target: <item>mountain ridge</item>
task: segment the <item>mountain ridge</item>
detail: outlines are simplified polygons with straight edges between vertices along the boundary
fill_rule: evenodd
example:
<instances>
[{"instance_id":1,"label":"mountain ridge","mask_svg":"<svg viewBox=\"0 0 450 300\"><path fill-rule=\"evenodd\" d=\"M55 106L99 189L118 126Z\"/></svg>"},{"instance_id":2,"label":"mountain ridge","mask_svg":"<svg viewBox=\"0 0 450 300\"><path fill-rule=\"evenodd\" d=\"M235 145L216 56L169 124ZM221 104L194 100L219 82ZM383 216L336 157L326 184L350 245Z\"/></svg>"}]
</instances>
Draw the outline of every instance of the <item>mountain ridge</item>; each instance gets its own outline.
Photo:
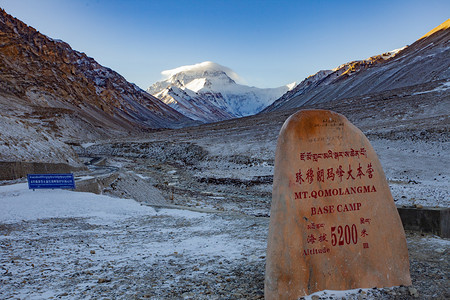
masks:
<instances>
[{"instance_id":1,"label":"mountain ridge","mask_svg":"<svg viewBox=\"0 0 450 300\"><path fill-rule=\"evenodd\" d=\"M189 123L187 119L157 99L149 95L135 85L127 82L122 76L109 68L104 67L85 54L72 49L67 43L49 38L21 21L9 15L2 9L0 13L0 62L2 69L0 91L24 98L40 106L65 106L70 105L74 109L82 109L86 105L91 106L100 114L128 128L140 127L140 129L182 126L183 122Z\"/></svg>"},{"instance_id":2,"label":"mountain ridge","mask_svg":"<svg viewBox=\"0 0 450 300\"><path fill-rule=\"evenodd\" d=\"M419 39L419 40L427 37L441 30L444 30L449 28L450 26L450 19L445 20L443 23L438 26L434 28L428 32L423 36Z\"/></svg>"},{"instance_id":3,"label":"mountain ridge","mask_svg":"<svg viewBox=\"0 0 450 300\"><path fill-rule=\"evenodd\" d=\"M333 70L321 71L328 73L320 78L315 75L308 77L293 89L278 99L271 105L261 112L267 112L316 104L363 95L367 95L410 86L418 85L432 81L447 80L450 76L450 47L449 40L450 30L447 25L448 20L431 31L429 35L421 38L410 45L393 51L371 57L365 60L355 61L341 65Z\"/></svg>"},{"instance_id":4,"label":"mountain ridge","mask_svg":"<svg viewBox=\"0 0 450 300\"><path fill-rule=\"evenodd\" d=\"M0 161L7 162L21 161L30 162L61 163L79 167L80 163L69 142L115 138L133 133L137 134L161 128L174 128L197 124L139 88L135 85L128 82L120 75L109 68L104 67L85 54L74 50L65 42L52 39L46 36L0 9Z\"/></svg>"}]
</instances>

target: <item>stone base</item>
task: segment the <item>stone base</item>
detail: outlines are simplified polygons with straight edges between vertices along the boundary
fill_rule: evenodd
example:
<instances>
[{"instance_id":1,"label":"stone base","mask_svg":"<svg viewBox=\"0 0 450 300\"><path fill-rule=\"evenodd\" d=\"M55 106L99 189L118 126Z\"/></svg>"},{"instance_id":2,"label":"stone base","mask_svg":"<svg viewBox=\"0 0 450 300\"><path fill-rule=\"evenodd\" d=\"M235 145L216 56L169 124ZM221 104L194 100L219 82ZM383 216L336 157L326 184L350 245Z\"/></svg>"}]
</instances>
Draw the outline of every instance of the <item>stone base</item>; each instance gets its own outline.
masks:
<instances>
[{"instance_id":1,"label":"stone base","mask_svg":"<svg viewBox=\"0 0 450 300\"><path fill-rule=\"evenodd\" d=\"M87 179L79 180L76 181L76 191L79 192L88 192L96 194L102 194L105 188L107 187L118 178L119 174L117 173L113 173L105 176L96 177Z\"/></svg>"},{"instance_id":2,"label":"stone base","mask_svg":"<svg viewBox=\"0 0 450 300\"><path fill-rule=\"evenodd\" d=\"M438 235L444 238L450 238L450 226L449 222L450 212L450 208L439 208L425 207L421 208L407 207L397 207L400 216L405 230L410 230L430 233Z\"/></svg>"}]
</instances>

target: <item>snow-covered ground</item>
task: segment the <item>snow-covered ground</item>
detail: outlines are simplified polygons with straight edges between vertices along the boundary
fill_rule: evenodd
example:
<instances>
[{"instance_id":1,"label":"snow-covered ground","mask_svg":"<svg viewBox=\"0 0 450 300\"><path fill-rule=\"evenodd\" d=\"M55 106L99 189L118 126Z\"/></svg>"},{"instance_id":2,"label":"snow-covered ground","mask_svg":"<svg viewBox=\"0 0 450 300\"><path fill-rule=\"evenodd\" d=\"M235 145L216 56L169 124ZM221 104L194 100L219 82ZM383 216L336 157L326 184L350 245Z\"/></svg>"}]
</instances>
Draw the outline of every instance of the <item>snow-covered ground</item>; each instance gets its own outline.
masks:
<instances>
[{"instance_id":1,"label":"snow-covered ground","mask_svg":"<svg viewBox=\"0 0 450 300\"><path fill-rule=\"evenodd\" d=\"M450 190L449 185L450 175L450 171L447 167L450 163L449 148L450 144L446 143L415 141L375 139L371 142L377 153L382 164L394 199L397 205L409 206L446 207L450 207Z\"/></svg>"},{"instance_id":2,"label":"snow-covered ground","mask_svg":"<svg viewBox=\"0 0 450 300\"><path fill-rule=\"evenodd\" d=\"M265 256L268 218L259 218L241 214L220 212L206 213L175 209L156 209L129 199L114 198L107 196L61 190L28 190L26 183L0 186L0 299L100 299L258 299L263 298ZM435 236L408 235L408 243L412 265L411 269L414 287L341 291L324 291L308 297L308 299L393 299L397 296L403 299L416 295L425 296L445 296L445 290L438 290L447 276L449 241ZM422 276L431 276L441 276L431 282ZM426 261L422 258L426 250Z\"/></svg>"},{"instance_id":3,"label":"snow-covered ground","mask_svg":"<svg viewBox=\"0 0 450 300\"><path fill-rule=\"evenodd\" d=\"M0 266L1 270L0 298L39 299L54 297L87 298L168 298L171 292L177 298L197 298L194 284L203 288L201 278L213 277L217 281L221 275L228 274L229 278L221 278L222 283L236 279L238 270L248 263L264 265L265 245L264 232L252 232L252 228L262 223L267 226L266 221L222 214L209 214L183 210L165 209L157 210L128 199L112 198L107 196L58 190L28 190L26 183L0 187ZM181 286L180 281L186 282Z\"/></svg>"},{"instance_id":4,"label":"snow-covered ground","mask_svg":"<svg viewBox=\"0 0 450 300\"><path fill-rule=\"evenodd\" d=\"M0 201L2 209L0 212L0 219L2 223L9 224L24 221L33 221L41 219L60 218L88 218L97 220L100 224L106 221L109 223L124 216L131 217L137 217L141 215L155 215L155 210L149 207L142 207L137 203L133 201L125 201L121 199L112 197L87 193L75 193L71 191L63 190L29 190L27 182L18 184L2 186L0 189Z\"/></svg>"}]
</instances>

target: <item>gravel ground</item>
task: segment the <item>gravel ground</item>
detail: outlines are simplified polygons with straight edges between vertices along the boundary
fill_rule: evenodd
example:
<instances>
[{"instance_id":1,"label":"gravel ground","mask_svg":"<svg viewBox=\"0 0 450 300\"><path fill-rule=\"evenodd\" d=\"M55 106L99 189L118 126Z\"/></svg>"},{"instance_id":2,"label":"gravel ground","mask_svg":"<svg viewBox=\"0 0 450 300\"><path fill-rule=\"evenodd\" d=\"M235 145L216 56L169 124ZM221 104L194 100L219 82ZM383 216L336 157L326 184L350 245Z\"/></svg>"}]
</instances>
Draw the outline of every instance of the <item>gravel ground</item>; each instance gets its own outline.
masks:
<instances>
[{"instance_id":1,"label":"gravel ground","mask_svg":"<svg viewBox=\"0 0 450 300\"><path fill-rule=\"evenodd\" d=\"M172 204L239 211L254 215L267 215L270 207L275 151L278 134L283 123L288 117L299 109L257 115L194 127L156 132L148 135L110 141L96 142L85 148L81 147L75 148L78 154L94 157L100 156L109 158L109 163L151 178L156 181L155 185ZM450 191L448 183L450 176L450 134L450 90L417 94L407 89L342 100L305 108L329 109L341 113L365 133L378 155L385 171L394 199L398 205L413 206L417 205L428 206L450 207Z\"/></svg>"},{"instance_id":2,"label":"gravel ground","mask_svg":"<svg viewBox=\"0 0 450 300\"><path fill-rule=\"evenodd\" d=\"M184 206L194 210L215 210L214 214L182 210L164 209L144 215L120 217L113 220L74 216L28 220L0 224L0 299L256 299L263 298L265 257L274 155L277 136L283 122L293 111L286 111L182 129L156 132L151 135L112 141L97 141L89 146L74 148L80 155L107 158L106 162L120 172L119 180L104 188L104 192L116 196L133 198L144 206L152 202L146 195L157 195L158 203ZM449 139L448 94L431 93L394 98L380 93L367 101L356 98L320 107L334 110L343 114L366 133L380 158L397 204L449 207L450 196L448 187ZM409 287L355 290L343 293L328 291L312 295L308 299L450 299L449 240L415 232L407 232L413 285ZM429 102L440 96L441 102Z\"/></svg>"},{"instance_id":3,"label":"gravel ground","mask_svg":"<svg viewBox=\"0 0 450 300\"><path fill-rule=\"evenodd\" d=\"M263 299L266 238L269 218L230 213L200 213L164 209L154 214L132 217L125 216L112 222L89 218L54 218L0 225L0 266L1 270L0 285L0 298L5 299L211 299ZM408 232L407 237L411 265L412 287L400 287L384 289L366 289L346 292L345 299L446 299L450 298L449 281L449 241L434 236ZM314 295L311 299L341 299L342 293L328 291Z\"/></svg>"}]
</instances>

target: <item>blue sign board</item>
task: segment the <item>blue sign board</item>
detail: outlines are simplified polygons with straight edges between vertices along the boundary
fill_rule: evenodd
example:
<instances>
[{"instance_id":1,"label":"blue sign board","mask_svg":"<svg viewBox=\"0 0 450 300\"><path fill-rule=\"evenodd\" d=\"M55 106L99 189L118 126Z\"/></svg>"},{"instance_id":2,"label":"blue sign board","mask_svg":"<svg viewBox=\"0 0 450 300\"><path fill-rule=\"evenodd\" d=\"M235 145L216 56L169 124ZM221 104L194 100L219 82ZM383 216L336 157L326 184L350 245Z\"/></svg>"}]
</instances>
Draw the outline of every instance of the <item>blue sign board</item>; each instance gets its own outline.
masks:
<instances>
[{"instance_id":1,"label":"blue sign board","mask_svg":"<svg viewBox=\"0 0 450 300\"><path fill-rule=\"evenodd\" d=\"M57 188L62 189L75 189L75 182L73 174L70 173L66 174L27 174L28 185L29 189L53 189Z\"/></svg>"}]
</instances>

